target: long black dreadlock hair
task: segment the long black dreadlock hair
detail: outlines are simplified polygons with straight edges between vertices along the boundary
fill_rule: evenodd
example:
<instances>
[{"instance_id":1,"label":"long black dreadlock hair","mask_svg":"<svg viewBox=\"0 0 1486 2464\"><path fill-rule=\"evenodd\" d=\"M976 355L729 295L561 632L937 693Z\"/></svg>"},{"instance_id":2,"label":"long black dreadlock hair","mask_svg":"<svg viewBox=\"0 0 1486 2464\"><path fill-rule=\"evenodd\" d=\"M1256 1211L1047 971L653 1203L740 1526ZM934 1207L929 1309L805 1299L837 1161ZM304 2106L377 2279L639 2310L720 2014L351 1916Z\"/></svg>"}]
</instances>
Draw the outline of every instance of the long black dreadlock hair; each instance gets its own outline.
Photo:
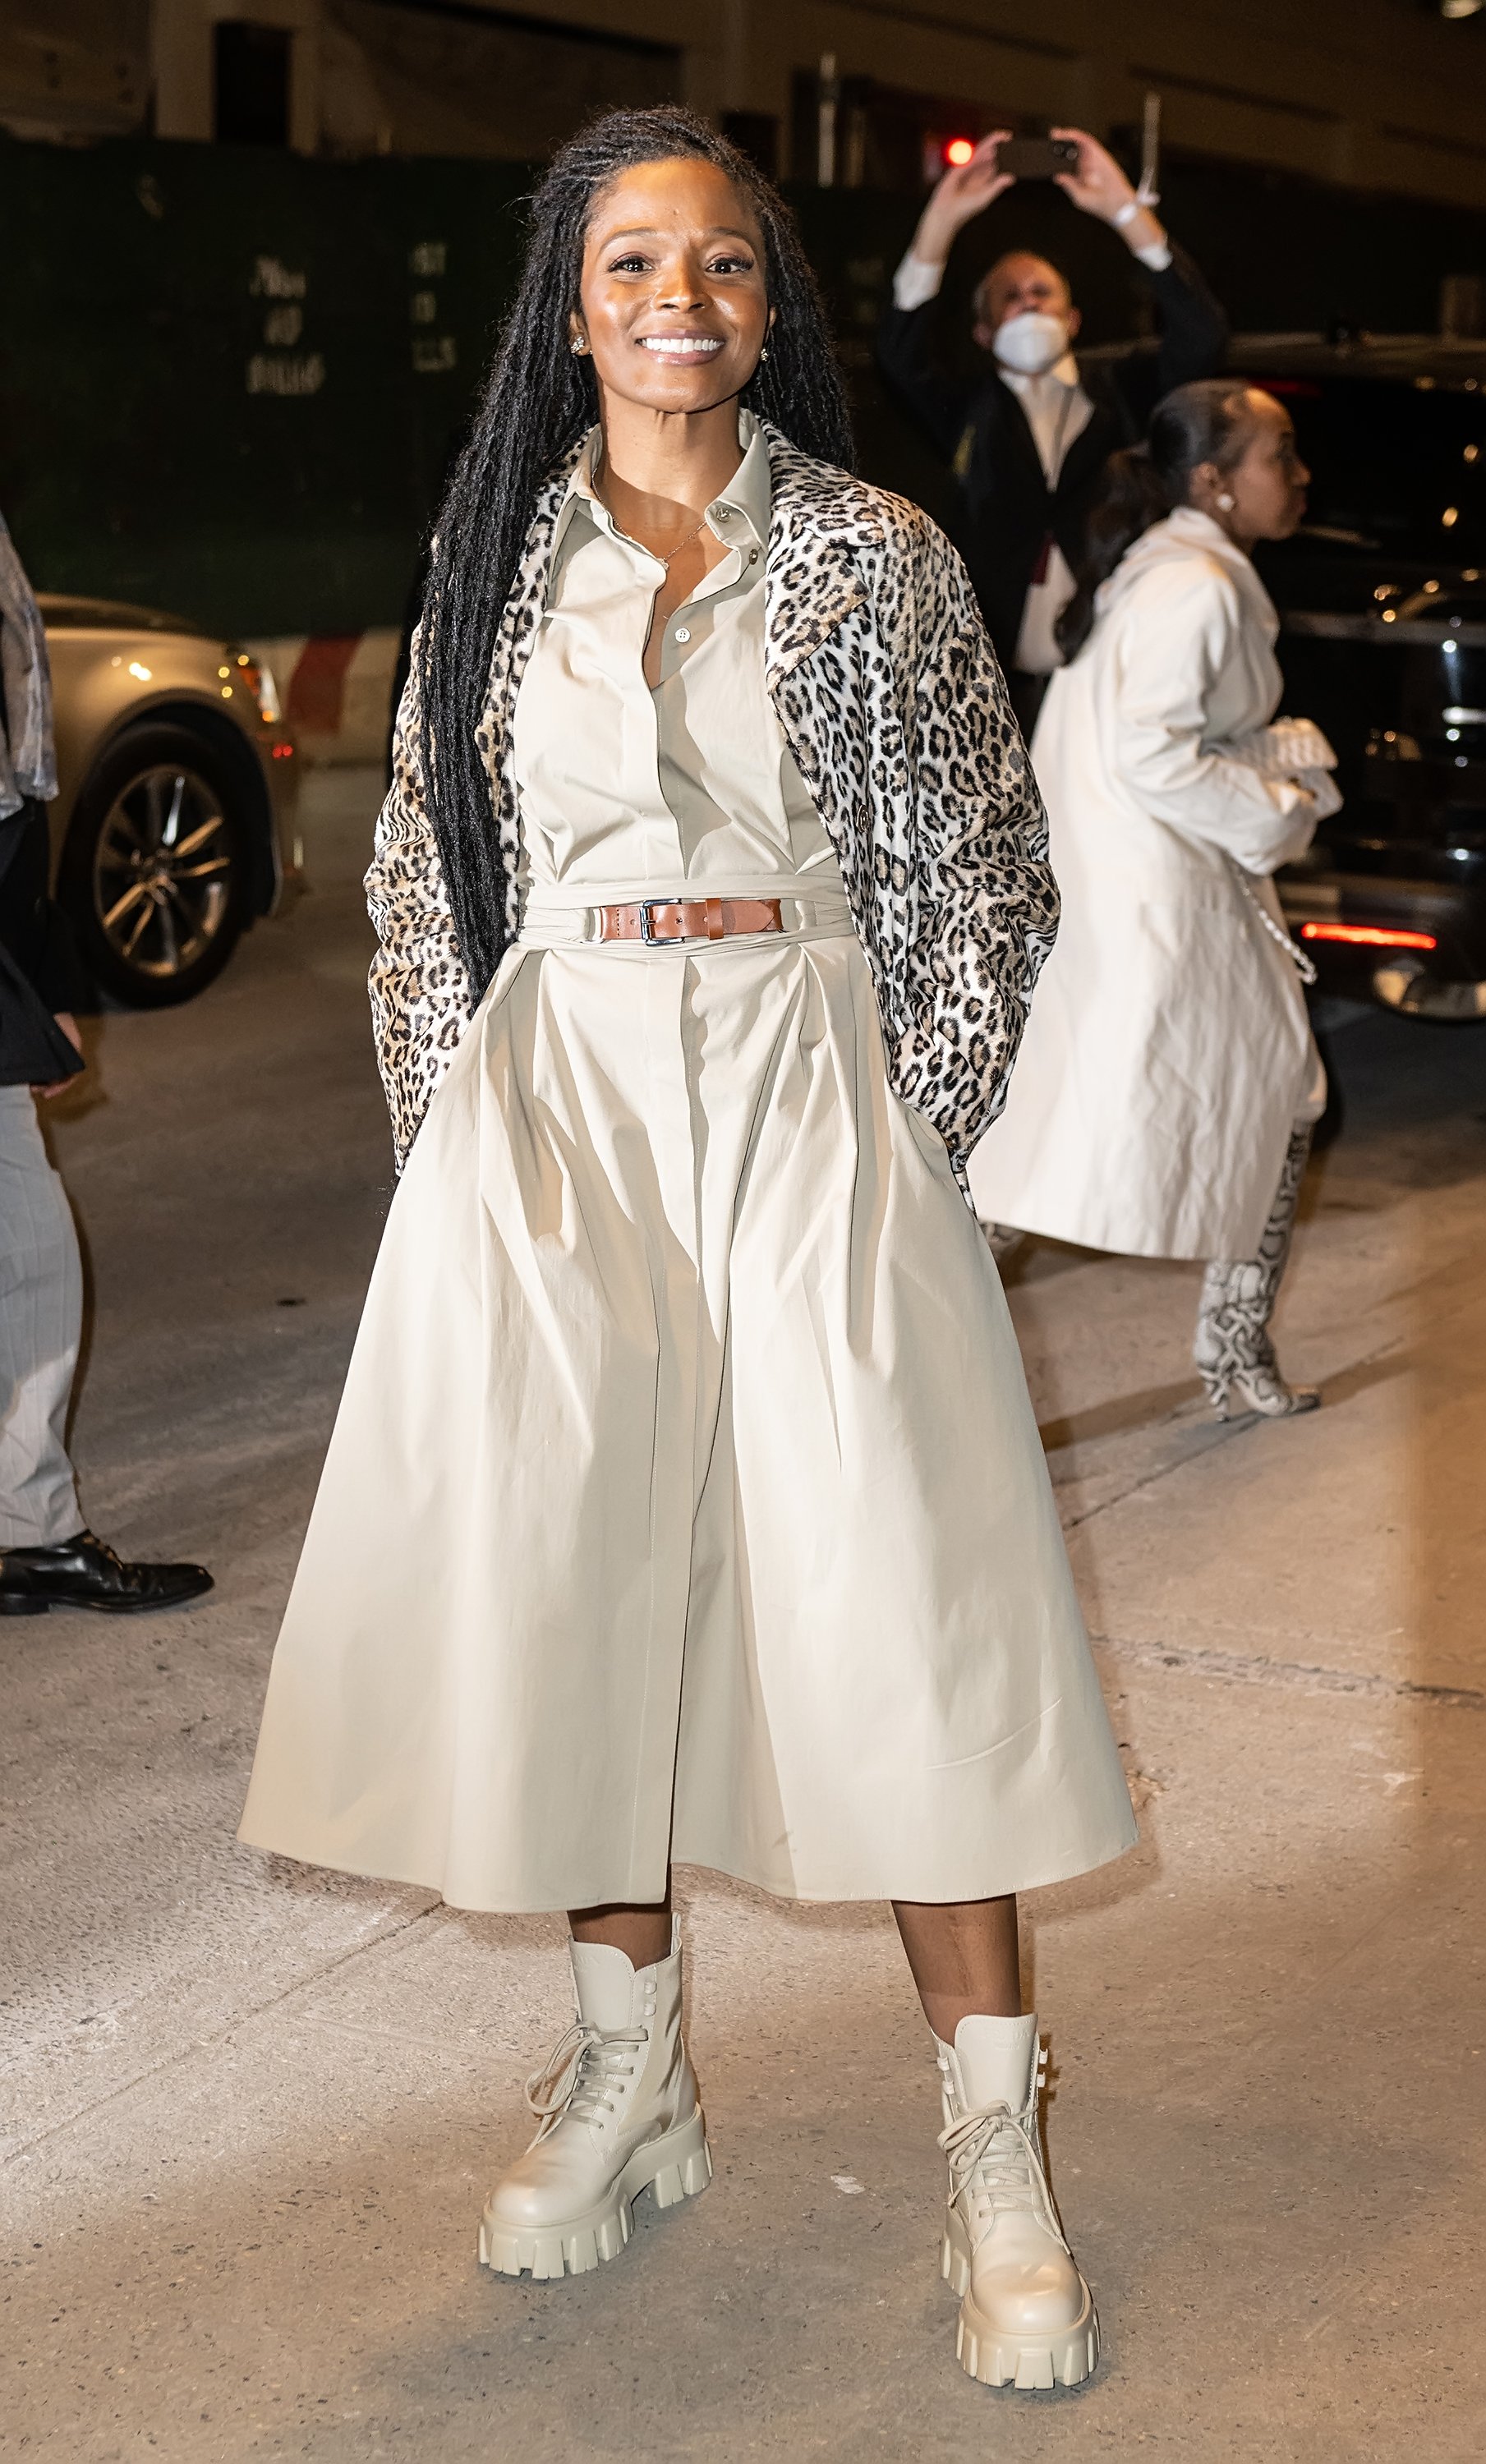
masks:
<instances>
[{"instance_id":1,"label":"long black dreadlock hair","mask_svg":"<svg viewBox=\"0 0 1486 2464\"><path fill-rule=\"evenodd\" d=\"M585 235L597 197L616 176L641 164L696 158L721 168L745 200L763 231L768 303L777 313L767 351L742 397L752 412L774 423L802 451L851 469L854 458L848 407L819 293L791 214L775 188L739 150L698 117L675 106L607 113L560 149L531 202L528 244L521 280L476 420L438 517L424 605L418 664L421 715L419 748L429 805L474 1003L491 980L506 943L506 885L492 822L491 782L476 743L499 624L521 560L539 489L551 468L598 417L591 363L569 349L570 318L577 309Z\"/></svg>"}]
</instances>

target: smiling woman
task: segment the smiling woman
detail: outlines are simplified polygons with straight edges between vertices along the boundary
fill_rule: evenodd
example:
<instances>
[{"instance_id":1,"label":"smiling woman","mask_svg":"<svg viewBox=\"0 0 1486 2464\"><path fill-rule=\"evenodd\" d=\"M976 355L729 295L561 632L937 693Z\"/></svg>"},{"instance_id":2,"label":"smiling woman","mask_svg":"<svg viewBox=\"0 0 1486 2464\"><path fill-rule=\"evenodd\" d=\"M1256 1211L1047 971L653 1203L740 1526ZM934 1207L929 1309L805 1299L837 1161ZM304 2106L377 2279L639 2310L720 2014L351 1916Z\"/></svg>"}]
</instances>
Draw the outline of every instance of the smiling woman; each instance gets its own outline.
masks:
<instances>
[{"instance_id":1,"label":"smiling woman","mask_svg":"<svg viewBox=\"0 0 1486 2464\"><path fill-rule=\"evenodd\" d=\"M490 830L489 777L478 742L491 663L542 483L597 418L601 397L590 353L570 347L581 340L582 287L598 216L613 207L615 184L681 165L719 173L727 191L726 220L750 226L775 326L768 355L736 371L731 393L806 453L849 470L854 461L849 412L814 279L787 206L748 161L703 122L664 109L609 115L560 149L534 201L523 275L474 429L440 517L421 633L417 711L430 806L463 957L478 989L489 982L516 926L511 878ZM644 209L625 210L610 228L620 231L649 217ZM729 397L719 383L707 397L715 407Z\"/></svg>"},{"instance_id":2,"label":"smiling woman","mask_svg":"<svg viewBox=\"0 0 1486 2464\"><path fill-rule=\"evenodd\" d=\"M665 622L730 550L705 523L706 509L740 464L736 402L759 367L776 313L768 303L762 231L722 167L682 159L641 165L618 179L602 196L586 237L578 305L570 320L570 347L577 356L590 355L606 415L604 500L623 530L658 558L667 570L654 598L644 659L646 680L656 686Z\"/></svg>"},{"instance_id":3,"label":"smiling woman","mask_svg":"<svg viewBox=\"0 0 1486 2464\"><path fill-rule=\"evenodd\" d=\"M611 116L559 156L536 202L528 266L479 420L444 510L368 889L381 941L372 996L398 1150L406 1158L272 1678L243 1837L315 1861L432 1884L465 1907L567 1910L578 2018L527 2091L540 2130L486 2204L479 2255L496 2272L560 2277L619 2255L639 2190L669 2207L705 2188L711 2161L682 2026L671 1859L708 1865L790 1898L891 1898L939 2053L951 2175L943 2268L963 2297L960 2358L978 2378L1040 2387L1086 2378L1098 2351L1093 2300L1060 2231L1041 2167L1037 2028L1020 2007L1014 1892L1117 1856L1133 1832L1002 1293L956 1178L1004 1084L1056 913L1037 796L963 567L917 509L852 478L841 385L801 248L780 199L704 123L667 112Z\"/></svg>"}]
</instances>

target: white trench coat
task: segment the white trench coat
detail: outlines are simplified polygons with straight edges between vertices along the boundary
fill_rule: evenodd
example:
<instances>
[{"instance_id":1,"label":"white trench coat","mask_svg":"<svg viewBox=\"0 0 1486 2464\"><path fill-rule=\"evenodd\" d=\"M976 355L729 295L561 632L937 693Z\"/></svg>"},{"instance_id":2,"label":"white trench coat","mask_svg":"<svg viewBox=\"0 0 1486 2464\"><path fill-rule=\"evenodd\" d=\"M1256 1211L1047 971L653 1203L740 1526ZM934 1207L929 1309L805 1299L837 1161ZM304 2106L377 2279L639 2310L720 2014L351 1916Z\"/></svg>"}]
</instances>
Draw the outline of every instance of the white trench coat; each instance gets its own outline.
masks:
<instances>
[{"instance_id":1,"label":"white trench coat","mask_svg":"<svg viewBox=\"0 0 1486 2464\"><path fill-rule=\"evenodd\" d=\"M981 1217L1079 1244L1139 1256L1238 1260L1256 1253L1291 1133L1319 1067L1296 964L1256 914L1238 871L1278 926L1282 915L1269 875L1303 850L1315 826L1315 808L1293 781L1263 776L1243 752L1275 715L1281 689L1275 609L1250 561L1207 516L1183 508L1138 539L1100 592L1094 629L1082 651L1052 679L1031 749L1050 817L1052 860L1063 901L1061 933L1037 990L1004 1113L971 1155L969 1184Z\"/></svg>"}]
</instances>

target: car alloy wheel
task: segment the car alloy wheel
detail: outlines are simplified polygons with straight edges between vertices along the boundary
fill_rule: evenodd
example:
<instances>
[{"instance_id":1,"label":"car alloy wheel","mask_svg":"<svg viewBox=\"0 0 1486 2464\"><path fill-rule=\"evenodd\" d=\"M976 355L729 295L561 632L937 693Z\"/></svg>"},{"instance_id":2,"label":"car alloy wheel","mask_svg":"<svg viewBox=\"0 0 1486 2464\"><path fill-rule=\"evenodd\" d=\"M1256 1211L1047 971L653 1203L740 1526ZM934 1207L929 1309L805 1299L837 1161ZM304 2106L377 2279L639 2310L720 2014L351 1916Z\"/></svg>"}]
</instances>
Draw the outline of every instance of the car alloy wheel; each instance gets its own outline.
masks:
<instances>
[{"instance_id":1,"label":"car alloy wheel","mask_svg":"<svg viewBox=\"0 0 1486 2464\"><path fill-rule=\"evenodd\" d=\"M221 932L229 914L233 854L230 826L211 782L189 764L156 764L140 772L115 797L100 827L93 857L93 908L103 936L122 967L166 985L196 966Z\"/></svg>"},{"instance_id":2,"label":"car alloy wheel","mask_svg":"<svg viewBox=\"0 0 1486 2464\"><path fill-rule=\"evenodd\" d=\"M212 741L205 729L164 720L127 729L105 749L78 793L58 868L58 892L76 930L80 956L100 992L134 1008L166 1007L192 999L220 974L252 914L255 823L245 761L235 761L232 745Z\"/></svg>"}]
</instances>

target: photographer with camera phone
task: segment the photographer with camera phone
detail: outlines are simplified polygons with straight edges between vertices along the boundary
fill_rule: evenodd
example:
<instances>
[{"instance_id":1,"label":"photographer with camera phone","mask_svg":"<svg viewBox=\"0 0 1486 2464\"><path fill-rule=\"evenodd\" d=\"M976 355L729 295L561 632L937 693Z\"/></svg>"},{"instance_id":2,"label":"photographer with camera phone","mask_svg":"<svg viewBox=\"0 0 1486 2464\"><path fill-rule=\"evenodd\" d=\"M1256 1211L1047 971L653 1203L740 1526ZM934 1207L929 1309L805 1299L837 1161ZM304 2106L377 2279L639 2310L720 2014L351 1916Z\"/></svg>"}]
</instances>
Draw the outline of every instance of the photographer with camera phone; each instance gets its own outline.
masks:
<instances>
[{"instance_id":1,"label":"photographer with camera phone","mask_svg":"<svg viewBox=\"0 0 1486 2464\"><path fill-rule=\"evenodd\" d=\"M1016 139L1004 129L983 138L967 164L947 170L931 194L894 282L894 296L879 327L876 358L892 388L954 472L961 489L958 538L1026 733L1030 734L1047 677L1060 662L1053 625L1073 593L1086 520L1110 452L1140 438L1156 402L1177 385L1216 372L1227 341L1227 319L1192 261L1177 247L1106 149L1085 131L1063 127L1042 140ZM1052 177L1076 207L1116 229L1152 284L1162 328L1157 352L1133 347L1083 376L1073 352L1081 320L1063 272L1042 256L1019 250L996 259L973 294L973 340L995 363L994 372L965 378L944 363L938 347L938 300L950 250L960 231L1023 177Z\"/></svg>"}]
</instances>

